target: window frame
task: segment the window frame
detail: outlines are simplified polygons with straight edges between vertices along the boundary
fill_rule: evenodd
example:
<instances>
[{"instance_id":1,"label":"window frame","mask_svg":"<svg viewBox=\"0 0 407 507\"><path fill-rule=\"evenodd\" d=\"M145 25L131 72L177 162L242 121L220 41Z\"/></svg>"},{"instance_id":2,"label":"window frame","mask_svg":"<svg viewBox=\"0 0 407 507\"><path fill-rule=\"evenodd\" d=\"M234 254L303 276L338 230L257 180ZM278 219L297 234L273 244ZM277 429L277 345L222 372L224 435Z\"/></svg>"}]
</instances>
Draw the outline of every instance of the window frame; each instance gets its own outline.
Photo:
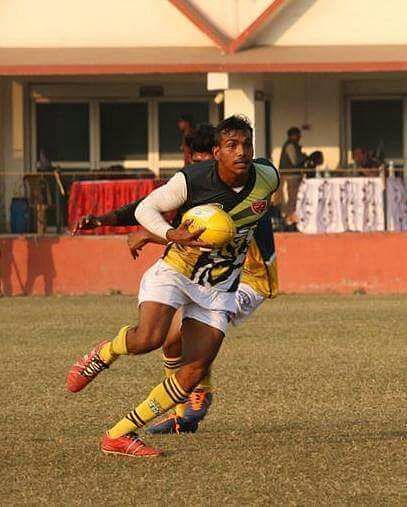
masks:
<instances>
[{"instance_id":1,"label":"window frame","mask_svg":"<svg viewBox=\"0 0 407 507\"><path fill-rule=\"evenodd\" d=\"M352 129L351 125L352 121L351 116L351 107L352 101L391 100L400 100L402 103L402 144L403 158L395 159L385 159L388 160L392 160L397 164L401 164L405 167L407 160L407 95L397 94L360 94L362 95L353 94L345 96L345 105L346 109L345 114L345 139L344 141L345 147L344 151L346 159L346 165L349 166L352 162Z\"/></svg>"},{"instance_id":2,"label":"window frame","mask_svg":"<svg viewBox=\"0 0 407 507\"><path fill-rule=\"evenodd\" d=\"M151 106L148 99L144 98L139 99L119 98L113 98L95 99L96 105L96 114L95 119L97 136L95 140L96 162L95 170L102 169L106 169L113 165L121 165L126 169L133 169L150 168L151 151L150 148L152 139L151 136L151 111L150 113ZM147 158L135 160L133 159L107 161L102 161L101 156L101 132L100 109L100 103L147 103Z\"/></svg>"},{"instance_id":3,"label":"window frame","mask_svg":"<svg viewBox=\"0 0 407 507\"><path fill-rule=\"evenodd\" d=\"M29 120L30 140L30 172L37 172L38 168L37 155L37 137L36 104L41 103L89 103L89 162L52 160L53 163L63 169L96 171L106 169L112 165L121 165L126 169L147 169L153 172L156 177L160 177L160 171L164 169L180 169L184 166L183 153L175 160L161 159L159 149L159 124L158 105L162 102L208 102L209 122L216 124L218 120L218 111L211 95L201 96L189 95L153 97L130 97L126 91L119 95L115 94L111 96L107 94L100 95L97 90L90 91L85 94L82 87L75 88L70 86L64 89L50 85L45 85L44 92L39 93L34 89L39 88L34 86L30 94L30 116ZM101 161L100 103L111 103L113 102L122 102L147 103L148 109L148 133L147 158L143 160L123 160Z\"/></svg>"},{"instance_id":4,"label":"window frame","mask_svg":"<svg viewBox=\"0 0 407 507\"><path fill-rule=\"evenodd\" d=\"M62 161L52 160L51 162L62 169L79 169L92 170L92 145L94 134L92 131L92 107L91 100L87 99L83 99L78 97L78 98L51 99L43 98L33 99L31 102L30 121L31 125L31 171L38 172L37 147L37 104L52 103L60 103L64 104L69 103L85 103L89 105L89 161Z\"/></svg>"}]
</instances>

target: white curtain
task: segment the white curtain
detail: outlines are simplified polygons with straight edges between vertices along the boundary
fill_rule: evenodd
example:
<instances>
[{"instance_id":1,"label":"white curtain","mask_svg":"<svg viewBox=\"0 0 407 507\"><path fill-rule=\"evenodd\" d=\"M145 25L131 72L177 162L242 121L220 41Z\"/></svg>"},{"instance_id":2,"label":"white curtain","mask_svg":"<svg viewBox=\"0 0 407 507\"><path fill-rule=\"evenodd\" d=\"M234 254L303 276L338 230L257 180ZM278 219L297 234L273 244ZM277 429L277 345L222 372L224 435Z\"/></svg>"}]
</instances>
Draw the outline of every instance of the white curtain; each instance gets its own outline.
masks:
<instances>
[{"instance_id":1,"label":"white curtain","mask_svg":"<svg viewBox=\"0 0 407 507\"><path fill-rule=\"evenodd\" d=\"M297 226L300 231L306 233L332 233L350 231L384 231L383 184L381 178L372 178L354 177L352 178L324 178L304 179L301 183L297 197L296 213L298 218Z\"/></svg>"}]
</instances>

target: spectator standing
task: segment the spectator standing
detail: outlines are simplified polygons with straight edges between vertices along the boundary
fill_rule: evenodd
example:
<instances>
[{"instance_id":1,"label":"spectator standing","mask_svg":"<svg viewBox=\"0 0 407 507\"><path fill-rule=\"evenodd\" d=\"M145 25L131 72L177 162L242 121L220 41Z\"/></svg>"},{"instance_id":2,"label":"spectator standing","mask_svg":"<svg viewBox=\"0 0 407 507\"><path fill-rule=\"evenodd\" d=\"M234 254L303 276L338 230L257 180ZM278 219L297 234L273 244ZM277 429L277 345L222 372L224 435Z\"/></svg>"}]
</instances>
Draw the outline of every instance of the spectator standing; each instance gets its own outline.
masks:
<instances>
[{"instance_id":1,"label":"spectator standing","mask_svg":"<svg viewBox=\"0 0 407 507\"><path fill-rule=\"evenodd\" d=\"M294 172L282 177L280 204L281 208L281 215L284 221L287 230L296 230L296 224L297 220L295 212L298 189L302 179L301 173ZM297 127L290 127L287 132L287 139L283 145L281 153L280 162L279 166L280 170L289 169L303 168L306 160L306 156L302 151L301 145L299 144L301 137L301 130Z\"/></svg>"},{"instance_id":2,"label":"spectator standing","mask_svg":"<svg viewBox=\"0 0 407 507\"><path fill-rule=\"evenodd\" d=\"M306 156L302 151L301 145L299 144L301 137L301 130L297 127L291 127L287 132L287 139L283 145L280 160L279 169L291 169L300 168L304 167Z\"/></svg>"}]
</instances>

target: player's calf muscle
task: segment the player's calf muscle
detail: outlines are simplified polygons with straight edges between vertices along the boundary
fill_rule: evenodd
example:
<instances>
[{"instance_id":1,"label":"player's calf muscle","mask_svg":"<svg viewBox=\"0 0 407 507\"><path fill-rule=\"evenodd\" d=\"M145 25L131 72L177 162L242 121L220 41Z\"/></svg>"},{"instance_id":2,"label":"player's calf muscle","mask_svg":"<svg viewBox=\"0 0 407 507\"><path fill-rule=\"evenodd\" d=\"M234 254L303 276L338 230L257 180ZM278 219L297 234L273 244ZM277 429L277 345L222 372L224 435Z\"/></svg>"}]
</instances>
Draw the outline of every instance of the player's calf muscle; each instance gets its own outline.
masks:
<instances>
[{"instance_id":1,"label":"player's calf muscle","mask_svg":"<svg viewBox=\"0 0 407 507\"><path fill-rule=\"evenodd\" d=\"M207 362L193 363L181 367L179 371L176 375L177 378L180 383L187 392L192 392L200 382L207 374L209 370L212 360Z\"/></svg>"},{"instance_id":2,"label":"player's calf muscle","mask_svg":"<svg viewBox=\"0 0 407 507\"><path fill-rule=\"evenodd\" d=\"M192 319L186 319L183 323L182 333L183 341L183 352L184 364L176 375L180 383L186 391L192 391L208 373L209 369L219 350L223 341L224 336L222 332L212 327Z\"/></svg>"}]
</instances>

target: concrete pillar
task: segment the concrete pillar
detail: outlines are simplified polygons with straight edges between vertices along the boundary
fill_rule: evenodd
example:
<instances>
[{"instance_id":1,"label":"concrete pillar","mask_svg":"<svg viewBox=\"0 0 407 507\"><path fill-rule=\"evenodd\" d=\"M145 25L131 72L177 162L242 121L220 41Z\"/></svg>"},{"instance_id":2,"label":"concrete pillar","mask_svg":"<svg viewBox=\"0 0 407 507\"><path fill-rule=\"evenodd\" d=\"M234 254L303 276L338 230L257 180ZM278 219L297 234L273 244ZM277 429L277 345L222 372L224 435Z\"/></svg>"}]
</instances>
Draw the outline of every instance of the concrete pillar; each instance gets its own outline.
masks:
<instances>
[{"instance_id":1,"label":"concrete pillar","mask_svg":"<svg viewBox=\"0 0 407 507\"><path fill-rule=\"evenodd\" d=\"M265 104L262 92L263 88L263 82L261 76L238 74L228 74L219 73L218 80L214 79L212 75L208 75L208 89L223 89L224 91L224 116L227 117L236 114L241 114L246 116L252 123L254 134L254 141L255 155L261 157L265 157ZM216 81L219 83L219 88L217 88Z\"/></svg>"},{"instance_id":2,"label":"concrete pillar","mask_svg":"<svg viewBox=\"0 0 407 507\"><path fill-rule=\"evenodd\" d=\"M0 232L4 232L6 227L5 196L5 177L4 173L5 169L4 162L4 125L5 121L4 116L4 79L0 78Z\"/></svg>"},{"instance_id":3,"label":"concrete pillar","mask_svg":"<svg viewBox=\"0 0 407 507\"><path fill-rule=\"evenodd\" d=\"M10 206L12 197L24 196L23 180L24 170L24 87L20 82L13 80L8 80L5 82L3 95L4 101L3 107L4 127L4 133L3 137L4 143L4 159L3 170L5 171L4 192L4 196L6 223L10 224Z\"/></svg>"}]
</instances>

